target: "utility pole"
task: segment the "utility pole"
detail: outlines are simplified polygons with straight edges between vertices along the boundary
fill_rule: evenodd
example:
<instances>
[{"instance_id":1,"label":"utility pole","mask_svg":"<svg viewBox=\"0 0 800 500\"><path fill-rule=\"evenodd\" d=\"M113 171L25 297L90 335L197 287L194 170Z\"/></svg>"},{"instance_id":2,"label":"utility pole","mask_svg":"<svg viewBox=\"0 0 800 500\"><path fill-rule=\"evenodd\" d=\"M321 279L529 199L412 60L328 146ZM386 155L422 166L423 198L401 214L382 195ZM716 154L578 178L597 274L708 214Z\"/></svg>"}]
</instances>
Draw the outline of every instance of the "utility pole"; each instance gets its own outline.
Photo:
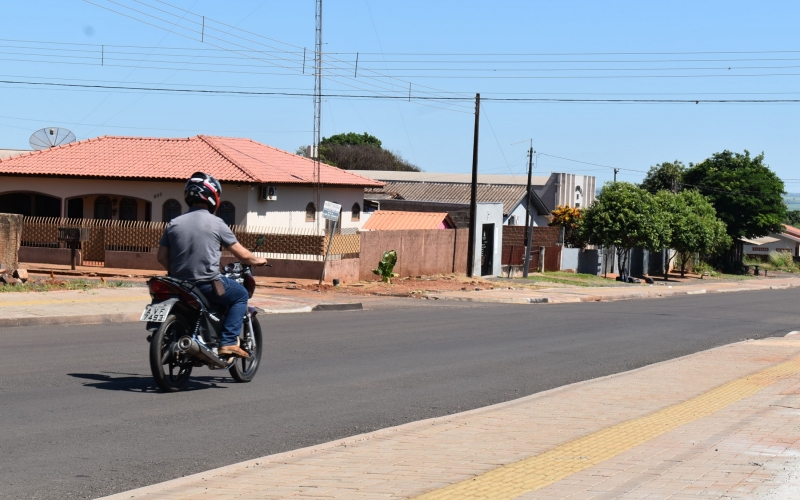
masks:
<instances>
[{"instance_id":1,"label":"utility pole","mask_svg":"<svg viewBox=\"0 0 800 500\"><path fill-rule=\"evenodd\" d=\"M615 168L613 169L614 173L614 183L618 182L617 181L617 173L619 172L619 168Z\"/></svg>"},{"instance_id":2,"label":"utility pole","mask_svg":"<svg viewBox=\"0 0 800 500\"><path fill-rule=\"evenodd\" d=\"M468 262L467 276L472 278L474 274L475 240L477 233L477 194L478 172L478 155L479 131L480 93L476 93L475 116L473 154L471 194L470 215L470 227L468 245L468 254L467 258Z\"/></svg>"},{"instance_id":3,"label":"utility pole","mask_svg":"<svg viewBox=\"0 0 800 500\"><path fill-rule=\"evenodd\" d=\"M532 238L533 224L533 220L530 214L532 174L533 156L534 152L532 146L532 138L529 153L529 164L527 182L527 192L526 212L525 247L525 255L523 271L523 278L527 278L529 272Z\"/></svg>"},{"instance_id":4,"label":"utility pole","mask_svg":"<svg viewBox=\"0 0 800 500\"><path fill-rule=\"evenodd\" d=\"M320 160L321 124L322 92L322 0L316 0L315 24L316 26L315 43L314 90L314 129L313 146L312 151L315 151L314 179L315 189L314 193L315 215L316 228L320 228L320 223L318 213L321 213L321 169Z\"/></svg>"}]
</instances>

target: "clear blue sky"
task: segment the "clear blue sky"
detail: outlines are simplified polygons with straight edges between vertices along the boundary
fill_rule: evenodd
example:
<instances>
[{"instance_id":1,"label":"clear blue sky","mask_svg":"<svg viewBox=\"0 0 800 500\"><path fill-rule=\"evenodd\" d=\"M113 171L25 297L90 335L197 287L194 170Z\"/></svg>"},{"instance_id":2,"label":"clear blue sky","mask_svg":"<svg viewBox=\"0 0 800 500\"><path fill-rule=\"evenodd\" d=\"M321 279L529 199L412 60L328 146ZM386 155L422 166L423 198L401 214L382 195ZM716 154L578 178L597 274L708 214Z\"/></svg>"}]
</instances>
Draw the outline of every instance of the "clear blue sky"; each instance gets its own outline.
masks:
<instances>
[{"instance_id":1,"label":"clear blue sky","mask_svg":"<svg viewBox=\"0 0 800 500\"><path fill-rule=\"evenodd\" d=\"M800 2L682 1L667 2L521 1L439 1L325 0L323 24L328 78L323 82L326 93L369 95L406 95L411 81L412 95L510 97L592 99L800 99L800 40L797 33ZM314 42L314 0L225 0L140 0L38 0L34 2L5 2L1 21L0 80L13 81L303 93L312 92L311 61ZM618 179L639 181L649 166L664 161L697 162L720 150L766 152L766 162L784 179L800 179L795 167L800 148L797 138L799 104L763 103L755 104L529 103L486 101L482 110L480 162L481 172L523 174L527 143L511 144L532 139L538 153L622 168ZM63 125L82 139L102 135L187 136L198 134L242 136L292 151L311 142L313 110L311 97L208 95L0 84L0 148L28 148L28 136L38 128ZM471 102L331 98L323 105L323 135L352 131L367 131L426 171L467 172L471 165L473 120ZM600 183L612 177L610 169L539 155L537 172L563 171L596 174ZM187 35L181 36L98 7L107 7ZM302 72L302 47L309 49L305 76ZM206 18L205 44L199 40L203 14ZM800 182L787 184L787 191L800 192ZM357 51L360 74L352 75Z\"/></svg>"}]
</instances>

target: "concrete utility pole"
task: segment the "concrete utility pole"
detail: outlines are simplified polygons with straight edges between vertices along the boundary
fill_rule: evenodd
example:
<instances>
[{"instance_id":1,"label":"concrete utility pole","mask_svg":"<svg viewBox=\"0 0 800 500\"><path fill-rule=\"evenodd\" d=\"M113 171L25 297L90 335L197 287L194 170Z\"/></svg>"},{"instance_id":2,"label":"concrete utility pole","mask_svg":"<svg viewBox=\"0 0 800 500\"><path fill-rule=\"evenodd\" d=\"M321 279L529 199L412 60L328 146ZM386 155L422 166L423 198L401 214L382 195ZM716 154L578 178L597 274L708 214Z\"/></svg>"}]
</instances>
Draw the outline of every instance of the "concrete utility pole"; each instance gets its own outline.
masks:
<instances>
[{"instance_id":1,"label":"concrete utility pole","mask_svg":"<svg viewBox=\"0 0 800 500\"><path fill-rule=\"evenodd\" d=\"M616 183L617 181L617 174L619 171L618 167L613 169L614 173L614 181L612 182Z\"/></svg>"},{"instance_id":2,"label":"concrete utility pole","mask_svg":"<svg viewBox=\"0 0 800 500\"><path fill-rule=\"evenodd\" d=\"M321 120L322 98L322 49L323 45L322 40L322 0L316 0L315 19L315 34L314 97L314 116L313 145L312 152L314 152L314 184L315 224L316 228L320 227L320 218L318 214L321 212L321 163L319 151L321 139Z\"/></svg>"},{"instance_id":3,"label":"concrete utility pole","mask_svg":"<svg viewBox=\"0 0 800 500\"><path fill-rule=\"evenodd\" d=\"M478 155L479 133L480 93L476 93L475 116L473 152L472 177L471 192L470 215L470 226L468 246L468 254L467 258L468 262L467 276L471 278L473 275L475 252L475 239L477 232L477 194L478 172Z\"/></svg>"},{"instance_id":4,"label":"concrete utility pole","mask_svg":"<svg viewBox=\"0 0 800 500\"><path fill-rule=\"evenodd\" d=\"M525 257L523 271L523 278L527 278L529 272L532 238L533 224L533 220L530 214L532 174L533 155L534 153L532 146L532 138L529 153L529 164L527 182L526 222L525 239Z\"/></svg>"}]
</instances>

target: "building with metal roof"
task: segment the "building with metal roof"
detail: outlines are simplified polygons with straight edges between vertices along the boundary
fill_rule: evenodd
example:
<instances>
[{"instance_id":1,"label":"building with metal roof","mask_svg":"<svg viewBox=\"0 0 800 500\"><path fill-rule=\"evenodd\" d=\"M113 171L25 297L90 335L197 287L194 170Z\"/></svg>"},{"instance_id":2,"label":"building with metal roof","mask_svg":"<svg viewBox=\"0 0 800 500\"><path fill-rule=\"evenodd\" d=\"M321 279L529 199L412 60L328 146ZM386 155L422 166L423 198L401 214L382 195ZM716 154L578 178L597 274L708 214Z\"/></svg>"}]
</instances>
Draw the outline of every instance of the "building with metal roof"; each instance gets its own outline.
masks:
<instances>
[{"instance_id":1,"label":"building with metal roof","mask_svg":"<svg viewBox=\"0 0 800 500\"><path fill-rule=\"evenodd\" d=\"M458 174L425 172L359 171L366 177L384 182L384 187L366 187L365 202L376 208L393 210L434 211L447 210L459 228L468 225L468 211L471 195L471 174ZM563 173L554 173L547 177L537 176L532 178L530 197L530 202L534 225L547 225L551 211L561 205L584 207L594 202L596 183L595 177ZM477 202L501 203L503 207L504 225L524 225L528 197L526 193L527 176L505 175L478 175Z\"/></svg>"}]
</instances>

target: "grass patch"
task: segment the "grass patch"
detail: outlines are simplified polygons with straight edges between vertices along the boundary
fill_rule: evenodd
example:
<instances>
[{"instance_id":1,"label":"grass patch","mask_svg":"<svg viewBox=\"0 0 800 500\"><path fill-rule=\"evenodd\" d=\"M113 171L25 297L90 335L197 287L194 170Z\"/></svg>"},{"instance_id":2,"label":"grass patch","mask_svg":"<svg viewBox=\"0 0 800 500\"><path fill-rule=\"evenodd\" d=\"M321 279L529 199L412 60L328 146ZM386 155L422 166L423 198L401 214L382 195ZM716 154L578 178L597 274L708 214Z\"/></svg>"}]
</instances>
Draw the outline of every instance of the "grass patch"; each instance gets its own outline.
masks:
<instances>
[{"instance_id":1,"label":"grass patch","mask_svg":"<svg viewBox=\"0 0 800 500\"><path fill-rule=\"evenodd\" d=\"M87 290L103 288L117 288L136 287L136 283L118 280L107 280L104 282L100 280L72 279L68 280L56 279L32 279L27 282L15 285L4 284L0 284L0 293L27 292L42 292L72 290Z\"/></svg>"},{"instance_id":2,"label":"grass patch","mask_svg":"<svg viewBox=\"0 0 800 500\"><path fill-rule=\"evenodd\" d=\"M567 285L588 287L619 286L618 282L598 276L587 274L581 274L569 273L561 271L555 272L547 272L541 275L533 275L528 277L529 280L534 282L551 283Z\"/></svg>"}]
</instances>

